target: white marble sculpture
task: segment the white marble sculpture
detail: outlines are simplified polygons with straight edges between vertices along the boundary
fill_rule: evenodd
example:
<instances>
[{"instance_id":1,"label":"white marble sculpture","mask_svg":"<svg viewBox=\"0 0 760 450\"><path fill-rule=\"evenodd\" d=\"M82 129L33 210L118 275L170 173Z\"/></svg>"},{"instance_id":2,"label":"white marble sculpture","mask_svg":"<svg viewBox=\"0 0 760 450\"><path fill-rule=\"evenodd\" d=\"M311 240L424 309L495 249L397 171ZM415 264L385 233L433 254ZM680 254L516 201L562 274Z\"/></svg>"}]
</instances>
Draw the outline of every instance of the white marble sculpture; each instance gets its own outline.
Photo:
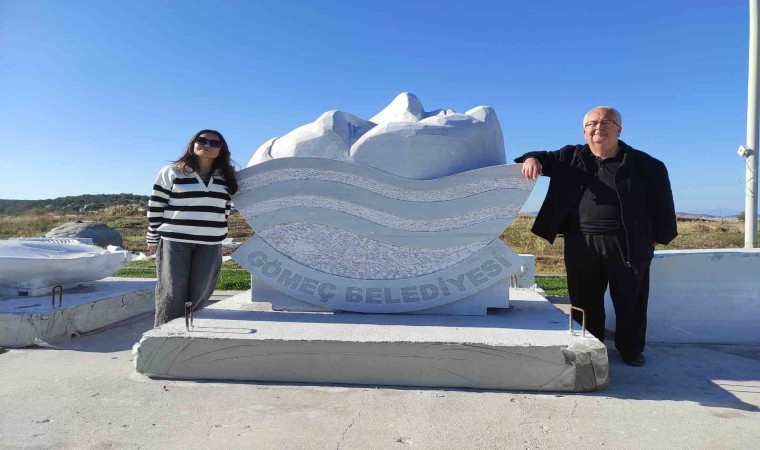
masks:
<instances>
[{"instance_id":1,"label":"white marble sculpture","mask_svg":"<svg viewBox=\"0 0 760 450\"><path fill-rule=\"evenodd\" d=\"M109 276L130 261L131 253L112 246L106 249L72 239L25 238L27 239L16 239L0 240L0 294L14 296L32 296L50 294L52 287L58 285L68 288L82 283L101 279Z\"/></svg>"},{"instance_id":2,"label":"white marble sculpture","mask_svg":"<svg viewBox=\"0 0 760 450\"><path fill-rule=\"evenodd\" d=\"M345 161L372 167L402 177L420 180L434 179L483 167L505 164L503 135L495 112L491 107L478 106L463 114L455 112L450 109L425 112L419 99L411 93L402 93L380 112L367 121L341 111L328 111L311 123L300 127L279 138L272 138L258 148L248 163L248 167L276 158L303 157L314 157Z\"/></svg>"},{"instance_id":3,"label":"white marble sculpture","mask_svg":"<svg viewBox=\"0 0 760 450\"><path fill-rule=\"evenodd\" d=\"M252 274L252 291L220 302L198 312L193 326L179 319L147 332L135 348L136 372L163 378L417 386L457 388L570 391L603 389L609 381L606 348L596 339L575 336L567 331L567 318L534 290L509 288L510 275L525 263L498 239L529 195L534 183L522 178L519 165L506 165L501 131L493 110L480 106L463 115L448 111L426 113L416 97L404 93L368 122L343 112L330 111L311 123L264 144L251 159L251 166L237 173L241 189L234 199L236 207L257 233L234 252L233 258ZM508 307L510 292L515 311L498 311L485 315L488 307ZM271 302L275 313L248 302ZM317 314L296 311L337 311L349 313ZM359 314L353 312L402 314Z\"/></svg>"},{"instance_id":4,"label":"white marble sculpture","mask_svg":"<svg viewBox=\"0 0 760 450\"><path fill-rule=\"evenodd\" d=\"M237 174L241 188L234 200L237 208L257 233L232 256L253 275L253 300L271 301L275 308L310 310L343 310L361 312L413 312L456 314L484 314L487 307L508 307L508 277L520 268L521 259L499 240L499 235L508 226L526 200L535 182L523 179L518 165L506 165L501 127L493 109L481 106L462 114L447 110L425 112L416 96L404 92L368 122L341 111L328 111L314 122L264 144L255 153L247 168Z\"/></svg>"}]
</instances>

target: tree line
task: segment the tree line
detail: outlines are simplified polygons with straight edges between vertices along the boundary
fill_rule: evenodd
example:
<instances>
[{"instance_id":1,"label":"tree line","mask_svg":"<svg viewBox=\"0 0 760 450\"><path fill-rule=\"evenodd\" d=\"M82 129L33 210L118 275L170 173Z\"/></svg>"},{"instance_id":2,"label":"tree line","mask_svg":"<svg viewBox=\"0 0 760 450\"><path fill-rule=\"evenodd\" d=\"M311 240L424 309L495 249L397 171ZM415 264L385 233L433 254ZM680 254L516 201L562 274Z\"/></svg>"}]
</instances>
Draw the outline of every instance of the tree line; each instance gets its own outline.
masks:
<instances>
[{"instance_id":1,"label":"tree line","mask_svg":"<svg viewBox=\"0 0 760 450\"><path fill-rule=\"evenodd\" d=\"M45 213L66 214L80 213L99 210L108 207L133 205L146 206L149 198L148 196L122 193L120 194L91 194L75 196L59 197L54 199L34 200L12 200L0 199L0 215L33 215Z\"/></svg>"}]
</instances>

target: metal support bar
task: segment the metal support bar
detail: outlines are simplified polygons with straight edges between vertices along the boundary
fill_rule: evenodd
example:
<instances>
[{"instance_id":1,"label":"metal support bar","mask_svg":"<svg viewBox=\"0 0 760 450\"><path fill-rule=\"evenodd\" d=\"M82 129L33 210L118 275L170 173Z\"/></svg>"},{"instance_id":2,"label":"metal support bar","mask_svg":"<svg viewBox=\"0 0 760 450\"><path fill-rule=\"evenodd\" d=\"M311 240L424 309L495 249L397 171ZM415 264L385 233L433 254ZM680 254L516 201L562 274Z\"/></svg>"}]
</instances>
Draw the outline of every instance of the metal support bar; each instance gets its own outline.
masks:
<instances>
[{"instance_id":1,"label":"metal support bar","mask_svg":"<svg viewBox=\"0 0 760 450\"><path fill-rule=\"evenodd\" d=\"M584 309L574 306L569 307L571 310L569 316L569 330L571 334L574 334L573 325L573 316L572 311L575 310L580 311L582 315L582 336L586 338L586 314Z\"/></svg>"},{"instance_id":2,"label":"metal support bar","mask_svg":"<svg viewBox=\"0 0 760 450\"><path fill-rule=\"evenodd\" d=\"M52 307L55 308L55 298L56 290L58 290L59 296L58 307L62 307L62 301L63 289L62 285L57 285L52 287L52 292L51 290L52 298Z\"/></svg>"},{"instance_id":3,"label":"metal support bar","mask_svg":"<svg viewBox=\"0 0 760 450\"><path fill-rule=\"evenodd\" d=\"M185 317L186 329L189 333L193 325L193 313L192 302L186 302L185 305Z\"/></svg>"}]
</instances>

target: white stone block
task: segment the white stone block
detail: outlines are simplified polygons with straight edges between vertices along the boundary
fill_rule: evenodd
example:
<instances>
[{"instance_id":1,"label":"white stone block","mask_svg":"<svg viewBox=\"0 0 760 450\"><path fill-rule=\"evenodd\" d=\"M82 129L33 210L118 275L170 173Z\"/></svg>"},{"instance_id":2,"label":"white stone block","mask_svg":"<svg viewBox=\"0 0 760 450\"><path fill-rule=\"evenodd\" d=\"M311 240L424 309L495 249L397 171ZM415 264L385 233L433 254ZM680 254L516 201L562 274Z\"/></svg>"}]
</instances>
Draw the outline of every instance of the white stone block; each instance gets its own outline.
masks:
<instances>
[{"instance_id":1,"label":"white stone block","mask_svg":"<svg viewBox=\"0 0 760 450\"><path fill-rule=\"evenodd\" d=\"M330 313L293 313L254 311L247 292L207 307L195 314L193 327L187 332L183 318L147 332L135 347L135 366L139 373L162 378L356 384L579 392L603 389L609 382L606 347L595 338L572 335L568 330L568 317L533 290L512 289L512 310L481 316Z\"/></svg>"},{"instance_id":2,"label":"white stone block","mask_svg":"<svg viewBox=\"0 0 760 450\"><path fill-rule=\"evenodd\" d=\"M685 250L657 251L652 262L648 311L647 341L669 343L752 344L760 344L760 249L720 249L716 250ZM615 331L615 314L608 292L605 306L607 314L606 328Z\"/></svg>"},{"instance_id":3,"label":"white stone block","mask_svg":"<svg viewBox=\"0 0 760 450\"><path fill-rule=\"evenodd\" d=\"M101 279L110 276L120 268L129 262L131 258L130 252L110 246L106 249L74 239L58 238L25 238L21 239L0 239L0 295L11 296L33 296L49 294L53 286L61 285L65 288L70 288L82 283Z\"/></svg>"},{"instance_id":4,"label":"white stone block","mask_svg":"<svg viewBox=\"0 0 760 450\"><path fill-rule=\"evenodd\" d=\"M0 297L0 347L21 347L37 345L44 346L75 335L92 331L150 311L155 310L155 279L106 278L102 280L85 283L76 288L64 290L61 306L57 294L54 298L54 305L50 295L31 297Z\"/></svg>"},{"instance_id":5,"label":"white stone block","mask_svg":"<svg viewBox=\"0 0 760 450\"><path fill-rule=\"evenodd\" d=\"M535 277L535 255L529 254L518 254L522 262L517 272L513 275L514 277L513 287L522 288L535 288L536 284Z\"/></svg>"}]
</instances>

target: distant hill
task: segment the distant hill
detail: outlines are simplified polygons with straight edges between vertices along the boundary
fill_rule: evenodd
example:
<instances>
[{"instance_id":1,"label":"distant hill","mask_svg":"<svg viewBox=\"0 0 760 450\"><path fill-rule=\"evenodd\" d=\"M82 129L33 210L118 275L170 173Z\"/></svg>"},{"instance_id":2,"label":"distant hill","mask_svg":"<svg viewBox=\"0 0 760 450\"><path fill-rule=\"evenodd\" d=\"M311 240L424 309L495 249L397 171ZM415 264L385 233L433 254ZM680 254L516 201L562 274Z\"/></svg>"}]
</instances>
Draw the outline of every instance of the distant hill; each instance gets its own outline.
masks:
<instances>
[{"instance_id":1,"label":"distant hill","mask_svg":"<svg viewBox=\"0 0 760 450\"><path fill-rule=\"evenodd\" d=\"M678 219L689 220L713 220L732 219L736 219L738 214L718 215L709 214L705 213L697 213L677 212L676 214Z\"/></svg>"},{"instance_id":2,"label":"distant hill","mask_svg":"<svg viewBox=\"0 0 760 450\"><path fill-rule=\"evenodd\" d=\"M731 208L705 208L697 211L693 210L681 212L678 212L677 215L682 216L698 216L702 217L723 218L736 218L738 214L742 212L742 210L735 209Z\"/></svg>"},{"instance_id":3,"label":"distant hill","mask_svg":"<svg viewBox=\"0 0 760 450\"><path fill-rule=\"evenodd\" d=\"M736 213L720 215L717 215L705 213L679 212L675 213L678 219L691 220L715 220L737 218L738 210ZM520 212L520 216L534 217L539 213L537 212Z\"/></svg>"},{"instance_id":4,"label":"distant hill","mask_svg":"<svg viewBox=\"0 0 760 450\"><path fill-rule=\"evenodd\" d=\"M12 200L0 199L0 215L11 216L44 214L44 213L67 214L81 213L91 211L96 211L107 207L132 205L141 206L147 206L149 196L121 193L123 194L103 194L72 196L41 200Z\"/></svg>"}]
</instances>

